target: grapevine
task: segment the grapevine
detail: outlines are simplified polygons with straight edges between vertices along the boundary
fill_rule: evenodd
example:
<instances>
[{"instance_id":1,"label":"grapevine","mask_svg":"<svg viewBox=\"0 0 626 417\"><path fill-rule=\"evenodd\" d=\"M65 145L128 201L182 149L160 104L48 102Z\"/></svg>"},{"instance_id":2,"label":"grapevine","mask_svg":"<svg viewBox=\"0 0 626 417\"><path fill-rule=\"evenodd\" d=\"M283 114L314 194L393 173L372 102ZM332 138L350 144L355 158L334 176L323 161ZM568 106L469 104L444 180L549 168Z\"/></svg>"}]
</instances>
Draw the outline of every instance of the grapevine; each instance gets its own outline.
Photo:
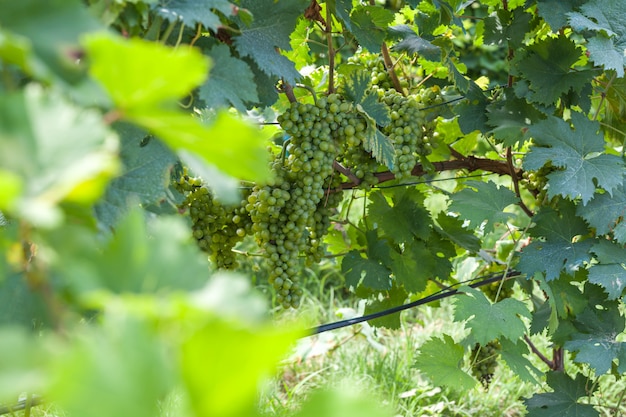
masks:
<instances>
[{"instance_id":1,"label":"grapevine","mask_svg":"<svg viewBox=\"0 0 626 417\"><path fill-rule=\"evenodd\" d=\"M501 348L500 343L496 340L488 342L484 347L477 343L473 348L471 352L472 366L471 365L472 374L487 388L490 384L498 364L498 358Z\"/></svg>"}]
</instances>

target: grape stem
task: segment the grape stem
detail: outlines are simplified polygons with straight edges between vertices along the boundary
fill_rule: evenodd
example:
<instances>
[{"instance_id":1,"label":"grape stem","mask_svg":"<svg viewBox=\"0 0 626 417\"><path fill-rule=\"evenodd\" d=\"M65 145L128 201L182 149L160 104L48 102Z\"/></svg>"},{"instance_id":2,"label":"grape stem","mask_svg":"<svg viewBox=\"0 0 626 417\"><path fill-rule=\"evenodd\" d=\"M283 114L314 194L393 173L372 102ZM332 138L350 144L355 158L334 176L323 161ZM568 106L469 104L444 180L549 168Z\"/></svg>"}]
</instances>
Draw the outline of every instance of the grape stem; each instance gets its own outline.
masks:
<instances>
[{"instance_id":1,"label":"grape stem","mask_svg":"<svg viewBox=\"0 0 626 417\"><path fill-rule=\"evenodd\" d=\"M343 166L342 164L335 160L334 162L333 160L333 168L337 171L343 174L352 181L352 183L356 184L357 185L361 183L361 180L353 173L348 168Z\"/></svg>"},{"instance_id":2,"label":"grape stem","mask_svg":"<svg viewBox=\"0 0 626 417\"><path fill-rule=\"evenodd\" d=\"M290 103L294 103L297 102L292 86L284 80L282 80L282 83L279 89L280 92L284 93L287 97Z\"/></svg>"},{"instance_id":3,"label":"grape stem","mask_svg":"<svg viewBox=\"0 0 626 417\"><path fill-rule=\"evenodd\" d=\"M335 55L335 51L333 47L332 40L332 20L331 9L327 3L326 12L326 28L325 28L327 44L328 45L329 75L328 94L333 94L335 89L334 84L334 75Z\"/></svg>"},{"instance_id":4,"label":"grape stem","mask_svg":"<svg viewBox=\"0 0 626 417\"><path fill-rule=\"evenodd\" d=\"M519 199L519 203L518 204L523 211L530 217L532 218L534 214L526 205L522 200L521 197L519 185L519 180L515 172L515 168L513 163L511 147L507 147L506 155L507 159L507 163L509 167L515 193Z\"/></svg>"}]
</instances>

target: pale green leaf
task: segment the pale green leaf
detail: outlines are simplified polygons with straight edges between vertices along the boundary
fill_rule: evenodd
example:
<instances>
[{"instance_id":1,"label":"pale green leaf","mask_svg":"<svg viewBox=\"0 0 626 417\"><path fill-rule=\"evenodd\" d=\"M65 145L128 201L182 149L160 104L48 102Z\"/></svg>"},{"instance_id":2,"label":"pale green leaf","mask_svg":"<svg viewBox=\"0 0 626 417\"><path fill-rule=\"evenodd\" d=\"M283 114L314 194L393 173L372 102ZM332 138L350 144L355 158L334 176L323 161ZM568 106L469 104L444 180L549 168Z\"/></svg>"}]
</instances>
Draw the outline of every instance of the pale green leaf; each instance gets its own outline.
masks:
<instances>
[{"instance_id":1,"label":"pale green leaf","mask_svg":"<svg viewBox=\"0 0 626 417\"><path fill-rule=\"evenodd\" d=\"M392 413L387 407L374 399L366 392L358 393L351 387L346 387L342 386L338 388L326 389L318 392L314 392L307 400L299 411L292 417L391 417Z\"/></svg>"},{"instance_id":2,"label":"pale green leaf","mask_svg":"<svg viewBox=\"0 0 626 417\"><path fill-rule=\"evenodd\" d=\"M139 107L143 109L160 106L165 102L172 102L182 98L206 79L209 68L208 60L197 50L190 48L175 48L135 38L126 39L105 34L94 34L85 38L84 42L91 65L90 70L91 75L104 86L118 108L124 112L136 111Z\"/></svg>"},{"instance_id":3,"label":"pale green leaf","mask_svg":"<svg viewBox=\"0 0 626 417\"><path fill-rule=\"evenodd\" d=\"M266 149L264 139L266 133L237 118L226 113L219 113L211 125L207 126L189 115L177 112L153 109L155 110L137 111L128 116L130 120L147 129L175 150L183 149L196 153L207 162L214 165L225 173L237 178L258 181L263 181L268 179L270 175L268 164L269 156Z\"/></svg>"},{"instance_id":4,"label":"pale green leaf","mask_svg":"<svg viewBox=\"0 0 626 417\"><path fill-rule=\"evenodd\" d=\"M461 369L464 357L464 351L463 347L455 343L453 339L445 333L442 338L432 338L426 342L419 348L419 352L415 361L415 367L431 379L435 385L444 385L452 389L460 392L472 389L477 383L477 381Z\"/></svg>"},{"instance_id":5,"label":"pale green leaf","mask_svg":"<svg viewBox=\"0 0 626 417\"><path fill-rule=\"evenodd\" d=\"M53 224L59 220L59 213L55 206L66 198L88 204L94 201L102 194L107 179L115 173L117 166L115 153L117 145L113 134L105 125L97 112L75 107L58 94L47 92L35 85L29 85L24 91L0 96L0 169L10 181L4 192L16 197L14 192L22 191L21 199L14 208L18 216L40 224Z\"/></svg>"}]
</instances>

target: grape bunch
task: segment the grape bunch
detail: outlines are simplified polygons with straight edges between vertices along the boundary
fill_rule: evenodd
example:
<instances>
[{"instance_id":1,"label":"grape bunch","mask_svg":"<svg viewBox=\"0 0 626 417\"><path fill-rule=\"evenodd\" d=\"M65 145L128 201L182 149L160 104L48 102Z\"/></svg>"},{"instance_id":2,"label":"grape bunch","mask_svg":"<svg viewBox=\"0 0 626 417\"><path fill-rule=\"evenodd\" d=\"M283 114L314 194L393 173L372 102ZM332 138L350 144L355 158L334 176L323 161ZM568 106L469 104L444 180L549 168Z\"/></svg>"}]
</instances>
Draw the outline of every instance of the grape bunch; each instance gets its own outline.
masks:
<instances>
[{"instance_id":1,"label":"grape bunch","mask_svg":"<svg viewBox=\"0 0 626 417\"><path fill-rule=\"evenodd\" d=\"M548 164L535 171L524 171L520 183L529 191L534 195L536 201L540 204L545 200L547 196L548 182L547 175L555 170L549 162Z\"/></svg>"},{"instance_id":2,"label":"grape bunch","mask_svg":"<svg viewBox=\"0 0 626 417\"><path fill-rule=\"evenodd\" d=\"M359 125L357 114L350 103L341 100L337 94L332 94L325 98L320 98L315 104L293 103L277 120L289 138L284 150L272 163L272 170L276 175L269 184L255 186L248 198L246 208L253 223L252 230L259 246L265 250L269 267L269 281L276 291L277 302L285 307L297 307L302 293L297 284L302 253L315 262L321 258L321 243L329 224L328 217L342 196L333 196L325 191L331 187L334 170L333 164L344 141L356 135L358 130L365 128Z\"/></svg>"},{"instance_id":3,"label":"grape bunch","mask_svg":"<svg viewBox=\"0 0 626 417\"><path fill-rule=\"evenodd\" d=\"M501 345L496 339L483 346L477 343L472 350L471 353L472 366L471 367L472 373L483 385L486 389L488 387L492 379L498 364L498 357L501 350Z\"/></svg>"},{"instance_id":4,"label":"grape bunch","mask_svg":"<svg viewBox=\"0 0 626 417\"><path fill-rule=\"evenodd\" d=\"M496 281L489 284L481 286L480 288L485 295L493 302L496 302L508 298L512 297L514 290L513 291L514 280L509 279L504 281Z\"/></svg>"},{"instance_id":5,"label":"grape bunch","mask_svg":"<svg viewBox=\"0 0 626 417\"><path fill-rule=\"evenodd\" d=\"M190 177L186 169L173 184L186 197L180 205L179 210L188 211L192 222L192 233L200 249L208 253L210 258L218 268L227 269L233 269L237 267L235 255L232 251L233 247L245 237L251 231L251 221L242 204L229 207L225 206L216 200L208 188L204 186L201 179Z\"/></svg>"},{"instance_id":6,"label":"grape bunch","mask_svg":"<svg viewBox=\"0 0 626 417\"><path fill-rule=\"evenodd\" d=\"M388 90L394 87L393 82L386 67L382 56L379 54L367 53L363 52L352 56L347 61L348 66L359 66L360 70L364 71L370 75L371 84L381 89ZM402 71L404 67L411 68L405 60L401 60L400 62L396 62L394 66L394 71L400 82L400 86L402 89L406 89L410 86L408 81L411 77L403 76Z\"/></svg>"}]
</instances>

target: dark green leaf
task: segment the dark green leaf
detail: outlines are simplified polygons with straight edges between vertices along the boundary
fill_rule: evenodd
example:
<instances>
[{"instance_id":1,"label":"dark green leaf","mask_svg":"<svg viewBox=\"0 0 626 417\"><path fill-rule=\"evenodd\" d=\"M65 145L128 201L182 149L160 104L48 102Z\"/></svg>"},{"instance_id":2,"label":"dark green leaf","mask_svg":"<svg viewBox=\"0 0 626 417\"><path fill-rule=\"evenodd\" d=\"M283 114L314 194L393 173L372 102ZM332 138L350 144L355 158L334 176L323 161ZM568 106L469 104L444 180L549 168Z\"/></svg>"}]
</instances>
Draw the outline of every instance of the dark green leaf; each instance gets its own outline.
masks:
<instances>
[{"instance_id":1,"label":"dark green leaf","mask_svg":"<svg viewBox=\"0 0 626 417\"><path fill-rule=\"evenodd\" d=\"M525 169L538 170L548 162L554 166L562 169L551 173L547 176L548 180L548 197L559 195L573 199L581 197L584 205L591 199L596 189L596 183L611 193L613 189L622 184L624 173L624 164L620 157L600 153L604 151L604 143L603 136L599 132L599 123L590 120L580 113L572 112L572 122L574 129L570 128L569 124L561 119L552 116L530 127L528 134L533 138L535 145L524 158L524 165Z\"/></svg>"},{"instance_id":2,"label":"dark green leaf","mask_svg":"<svg viewBox=\"0 0 626 417\"><path fill-rule=\"evenodd\" d=\"M564 269L570 276L585 263L590 260L589 251L593 244L592 240L575 241L575 237L588 234L588 229L584 221L574 214L575 206L570 203L562 202L559 211L545 207L532 218L536 225L530 229L530 234L535 237L544 237L545 241L535 240L529 245L523 249L518 267L524 273L531 277L537 272L545 272L545 280L552 280L557 278Z\"/></svg>"},{"instance_id":3,"label":"dark green leaf","mask_svg":"<svg viewBox=\"0 0 626 417\"><path fill-rule=\"evenodd\" d=\"M419 349L415 362L416 367L433 381L434 385L444 385L454 390L462 391L471 389L476 385L477 381L461 369L463 363L464 353L463 347L455 343L453 339L445 333L442 338L432 338L423 344Z\"/></svg>"},{"instance_id":4,"label":"dark green leaf","mask_svg":"<svg viewBox=\"0 0 626 417\"><path fill-rule=\"evenodd\" d=\"M309 2L308 0L297 0L276 2L272 0L242 0L240 6L247 9L254 15L254 20L250 26L241 25L241 35L234 38L234 46L242 57L249 56L254 60L262 71L271 76L282 77L288 82L293 84L300 76L293 63L279 53L276 49L291 50L290 36L296 25L297 20L304 10Z\"/></svg>"},{"instance_id":5,"label":"dark green leaf","mask_svg":"<svg viewBox=\"0 0 626 417\"><path fill-rule=\"evenodd\" d=\"M436 228L436 230L442 237L450 240L461 247L471 252L478 252L481 246L480 239L471 231L463 227L462 221L455 217L449 216L442 211L437 218L437 222L441 228Z\"/></svg>"},{"instance_id":6,"label":"dark green leaf","mask_svg":"<svg viewBox=\"0 0 626 417\"><path fill-rule=\"evenodd\" d=\"M130 203L146 205L156 204L167 197L166 193L170 177L170 171L176 160L176 156L159 140L150 136L146 131L135 126L125 123L119 123L114 126L120 137L121 143L120 158L123 165L123 171L120 176L109 182L104 196L95 207L95 212L100 225L107 230L112 230L120 218L124 216L128 211Z\"/></svg>"},{"instance_id":7,"label":"dark green leaf","mask_svg":"<svg viewBox=\"0 0 626 417\"><path fill-rule=\"evenodd\" d=\"M626 267L624 266L626 261L626 250L621 246L606 240L601 240L593 246L591 250L597 257L599 264L593 264L589 270L589 282L597 284L603 287L609 295L609 299L616 299L621 296L626 285Z\"/></svg>"},{"instance_id":8,"label":"dark green leaf","mask_svg":"<svg viewBox=\"0 0 626 417\"><path fill-rule=\"evenodd\" d=\"M413 199L409 193L404 192L398 194L394 201L394 205L390 206L382 192L378 191L370 195L371 202L368 206L368 212L369 218L383 230L388 237L399 243L412 241L414 237L426 239L430 232L430 223L427 211Z\"/></svg>"},{"instance_id":9,"label":"dark green leaf","mask_svg":"<svg viewBox=\"0 0 626 417\"><path fill-rule=\"evenodd\" d=\"M524 401L528 411L528 417L598 417L599 414L591 404L582 404L577 401L580 397L591 395L588 389L591 385L582 374L578 374L573 381L565 372L552 372L547 374L547 383L555 391L551 393L536 394Z\"/></svg>"},{"instance_id":10,"label":"dark green leaf","mask_svg":"<svg viewBox=\"0 0 626 417\"><path fill-rule=\"evenodd\" d=\"M565 343L565 348L571 351L577 351L574 361L580 363L586 363L595 369L597 375L602 375L610 370L614 359L619 359L621 373L626 367L626 346L624 342L617 341L616 337L624 331L625 321L616 308L608 308L601 310L592 307L587 309L576 317L574 324L580 333L575 334L572 340Z\"/></svg>"},{"instance_id":11,"label":"dark green leaf","mask_svg":"<svg viewBox=\"0 0 626 417\"><path fill-rule=\"evenodd\" d=\"M404 290L395 286L384 294L382 300L378 298L368 303L365 308L364 314L366 315L389 309L401 305L406 299L408 294ZM392 314L368 321L369 324L375 327L384 327L390 329L398 329L401 327L400 316L400 312Z\"/></svg>"},{"instance_id":12,"label":"dark green leaf","mask_svg":"<svg viewBox=\"0 0 626 417\"><path fill-rule=\"evenodd\" d=\"M505 223L516 216L512 213L504 212L505 208L520 201L512 191L504 187L499 187L493 182L466 181L466 185L473 188L466 188L452 195L452 202L449 208L451 211L459 213L460 217L470 221L470 226L475 228L479 227L485 222L485 231L488 232L494 228L495 224L500 223Z\"/></svg>"},{"instance_id":13,"label":"dark green leaf","mask_svg":"<svg viewBox=\"0 0 626 417\"><path fill-rule=\"evenodd\" d=\"M586 220L591 227L595 228L597 233L602 235L613 232L616 238L619 243L626 244L626 236L617 234L616 229L624 225L623 217L626 213L626 185L622 184L613 190L612 195L608 193L596 194L592 200L586 205L581 205L577 206L577 214Z\"/></svg>"},{"instance_id":14,"label":"dark green leaf","mask_svg":"<svg viewBox=\"0 0 626 417\"><path fill-rule=\"evenodd\" d=\"M50 310L43 293L33 288L27 281L26 275L16 272L10 273L5 276L0 272L0 326L21 326L26 329L39 331L42 326L47 326L52 323L52 318Z\"/></svg>"},{"instance_id":15,"label":"dark green leaf","mask_svg":"<svg viewBox=\"0 0 626 417\"><path fill-rule=\"evenodd\" d=\"M334 7L335 14L343 24L348 31L352 31L352 27L350 17L353 5L352 4L352 0L329 0L327 4L332 5L334 4L335 8Z\"/></svg>"},{"instance_id":16,"label":"dark green leaf","mask_svg":"<svg viewBox=\"0 0 626 417\"><path fill-rule=\"evenodd\" d=\"M244 103L256 103L259 99L257 95L256 86L254 82L254 75L246 62L232 56L229 48L225 45L217 45L207 52L215 64L210 71L208 80L199 88L199 97L206 102L207 107L216 108L231 105L240 111L245 113L246 107Z\"/></svg>"},{"instance_id":17,"label":"dark green leaf","mask_svg":"<svg viewBox=\"0 0 626 417\"><path fill-rule=\"evenodd\" d=\"M550 26L553 32L557 32L559 29L568 24L568 14L576 10L579 6L585 2L585 0L569 0L565 1L561 0L538 0L537 5L538 13Z\"/></svg>"},{"instance_id":18,"label":"dark green leaf","mask_svg":"<svg viewBox=\"0 0 626 417\"><path fill-rule=\"evenodd\" d=\"M159 4L156 8L157 14L172 21L176 21L180 19L185 24L192 27L199 23L208 28L216 32L221 24L219 15L215 12L219 12L227 16L232 15L235 10L235 6L226 0L161 0Z\"/></svg>"},{"instance_id":19,"label":"dark green leaf","mask_svg":"<svg viewBox=\"0 0 626 417\"><path fill-rule=\"evenodd\" d=\"M524 356L530 353L527 345L523 340L511 341L507 339L500 339L501 349L500 355L510 369L522 380L527 382L536 383L538 382L536 377L542 375L542 372L533 365L532 362Z\"/></svg>"},{"instance_id":20,"label":"dark green leaf","mask_svg":"<svg viewBox=\"0 0 626 417\"><path fill-rule=\"evenodd\" d=\"M430 61L439 61L441 58L441 49L433 44L417 35L409 25L397 25L389 28L389 32L393 37L401 40L392 47L392 50L400 52L407 52L410 54L415 54L421 56Z\"/></svg>"},{"instance_id":21,"label":"dark green leaf","mask_svg":"<svg viewBox=\"0 0 626 417\"><path fill-rule=\"evenodd\" d=\"M624 77L624 67L626 63L626 56L623 52L626 48L626 11L621 3L611 0L591 0L580 7L580 13L569 13L570 24L575 30L582 31L587 30L599 32L595 37L589 39L587 46L591 58L597 65L603 65L605 69L611 69L616 71L618 77Z\"/></svg>"},{"instance_id":22,"label":"dark green leaf","mask_svg":"<svg viewBox=\"0 0 626 417\"><path fill-rule=\"evenodd\" d=\"M573 41L564 36L556 38L547 38L528 47L525 53L517 54L513 64L517 71L530 82L530 91L528 95L529 100L548 106L556 102L561 96L570 92L580 92L584 86L592 80L594 72L590 70L582 70L574 71L570 68L580 59L582 52Z\"/></svg>"},{"instance_id":23,"label":"dark green leaf","mask_svg":"<svg viewBox=\"0 0 626 417\"><path fill-rule=\"evenodd\" d=\"M391 288L390 270L388 268L377 261L365 258L356 250L351 250L343 259L341 265L342 272L346 278L346 284L355 288L361 285L376 290L387 290Z\"/></svg>"},{"instance_id":24,"label":"dark green leaf","mask_svg":"<svg viewBox=\"0 0 626 417\"><path fill-rule=\"evenodd\" d=\"M487 124L487 107L489 103L483 91L472 80L466 80L455 68L453 74L459 73L455 78L455 84L461 91L465 90L466 99L455 106L455 111L459 116L458 121L461 131L466 134L476 131L485 132L490 130ZM460 83L460 80L465 80L466 86Z\"/></svg>"},{"instance_id":25,"label":"dark green leaf","mask_svg":"<svg viewBox=\"0 0 626 417\"><path fill-rule=\"evenodd\" d=\"M352 32L361 46L374 53L378 53L381 49L382 44L386 36L387 26L394 20L394 16L392 12L380 6L371 6L359 6L354 9L351 14L352 28Z\"/></svg>"},{"instance_id":26,"label":"dark green leaf","mask_svg":"<svg viewBox=\"0 0 626 417\"><path fill-rule=\"evenodd\" d=\"M436 269L439 258L434 255L423 241L413 241L406 244L402 253L394 251L391 252L392 263L391 267L398 285L402 285L409 293L419 293L425 289L429 279L433 279L436 275Z\"/></svg>"},{"instance_id":27,"label":"dark green leaf","mask_svg":"<svg viewBox=\"0 0 626 417\"><path fill-rule=\"evenodd\" d=\"M471 337L474 342L484 345L493 340L502 337L515 341L525 333L526 327L520 316L531 318L531 314L525 304L518 300L511 298L507 298L496 303L489 301L482 291L468 287L462 287L458 290L466 294L455 297L455 308L454 317L456 321L467 321L467 326L472 330Z\"/></svg>"},{"instance_id":28,"label":"dark green leaf","mask_svg":"<svg viewBox=\"0 0 626 417\"><path fill-rule=\"evenodd\" d=\"M492 127L490 132L506 146L514 146L518 143L522 143L526 141L525 133L531 125L538 123L545 116L533 106L528 104L526 100L515 97L513 91L507 91L506 96L506 100L493 102L486 108L488 121L487 124Z\"/></svg>"}]
</instances>

